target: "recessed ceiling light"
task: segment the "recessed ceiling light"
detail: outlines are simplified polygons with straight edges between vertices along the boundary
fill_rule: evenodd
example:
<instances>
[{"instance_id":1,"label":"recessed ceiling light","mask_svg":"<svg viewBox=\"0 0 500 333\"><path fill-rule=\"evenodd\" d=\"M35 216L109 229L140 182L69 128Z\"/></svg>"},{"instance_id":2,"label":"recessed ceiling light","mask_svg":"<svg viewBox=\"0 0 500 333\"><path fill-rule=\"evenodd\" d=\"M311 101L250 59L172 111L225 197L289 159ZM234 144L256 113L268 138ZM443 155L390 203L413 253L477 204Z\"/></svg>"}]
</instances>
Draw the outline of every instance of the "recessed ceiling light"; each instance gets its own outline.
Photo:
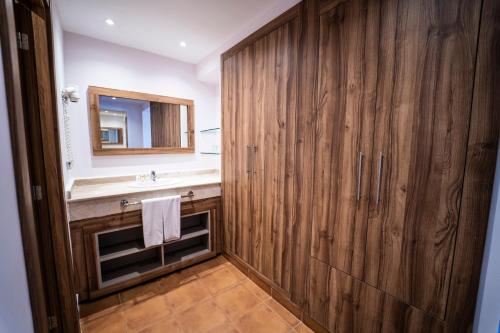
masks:
<instances>
[{"instance_id":1,"label":"recessed ceiling light","mask_svg":"<svg viewBox=\"0 0 500 333\"><path fill-rule=\"evenodd\" d=\"M106 24L110 26L113 26L115 24L113 20L109 18L105 20Z\"/></svg>"},{"instance_id":2,"label":"recessed ceiling light","mask_svg":"<svg viewBox=\"0 0 500 333\"><path fill-rule=\"evenodd\" d=\"M187 45L185 41L181 41L180 44L181 47L185 48Z\"/></svg>"}]
</instances>

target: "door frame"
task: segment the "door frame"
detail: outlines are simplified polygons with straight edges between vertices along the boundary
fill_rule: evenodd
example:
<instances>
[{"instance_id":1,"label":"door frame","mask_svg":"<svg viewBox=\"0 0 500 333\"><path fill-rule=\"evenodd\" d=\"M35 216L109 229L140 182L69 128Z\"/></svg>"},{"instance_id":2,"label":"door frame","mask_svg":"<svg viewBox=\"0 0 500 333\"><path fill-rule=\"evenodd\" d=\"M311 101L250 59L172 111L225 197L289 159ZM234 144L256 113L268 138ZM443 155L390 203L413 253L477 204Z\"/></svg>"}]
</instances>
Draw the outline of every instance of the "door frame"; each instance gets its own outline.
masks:
<instances>
[{"instance_id":1,"label":"door frame","mask_svg":"<svg viewBox=\"0 0 500 333\"><path fill-rule=\"evenodd\" d=\"M57 96L55 87L52 31L52 23L50 13L50 4L44 0L0 0L0 32L5 81L10 133L12 147L20 224L34 328L35 332L47 332L51 330L58 332L79 332L79 318L74 285L66 209L64 202L64 188L62 176L60 147L58 135L45 135L41 146L35 147L28 147L26 135L26 123L21 85L22 74L18 59L18 51L14 10L15 2L28 5L33 14L39 15L45 22L46 42L49 70L44 79L50 81L50 108L40 108L40 119L45 127L45 131L57 132ZM51 212L49 221L37 221L32 189L34 185L30 177L30 166L43 168L43 176L49 180L43 190L47 195L45 199ZM49 232L53 249L53 256L44 255L38 251L41 242L37 227ZM52 284L47 284L42 262L49 263L55 267L56 279ZM46 166L34 164L28 149L40 149ZM57 295L57 299L48 299L47 288ZM56 309L56 313L49 313L49 304ZM36 85L41 80L37 79Z\"/></svg>"}]
</instances>

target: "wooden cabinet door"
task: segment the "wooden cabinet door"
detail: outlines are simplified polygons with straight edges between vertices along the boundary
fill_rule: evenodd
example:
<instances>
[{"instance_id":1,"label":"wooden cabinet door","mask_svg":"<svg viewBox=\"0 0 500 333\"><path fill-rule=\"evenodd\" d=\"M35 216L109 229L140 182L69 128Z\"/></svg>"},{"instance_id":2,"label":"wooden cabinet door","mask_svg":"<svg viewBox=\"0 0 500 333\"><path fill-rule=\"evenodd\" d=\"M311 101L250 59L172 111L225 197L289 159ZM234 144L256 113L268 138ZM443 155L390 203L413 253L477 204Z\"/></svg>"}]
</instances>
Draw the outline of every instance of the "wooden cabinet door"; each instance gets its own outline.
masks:
<instances>
[{"instance_id":1,"label":"wooden cabinet door","mask_svg":"<svg viewBox=\"0 0 500 333\"><path fill-rule=\"evenodd\" d=\"M350 332L363 333L367 332L378 333L437 333L444 332L445 326L443 322L430 316L390 295L318 260L312 258L310 262L309 306L308 310L312 318L332 332Z\"/></svg>"},{"instance_id":2,"label":"wooden cabinet door","mask_svg":"<svg viewBox=\"0 0 500 333\"><path fill-rule=\"evenodd\" d=\"M312 218L312 236L311 255L321 261L358 278L362 277L364 264L366 227L370 187L372 156L372 144L377 82L379 9L377 1L352 0L347 2L329 1L321 4L319 21L320 27L317 90L317 124L316 133L314 191Z\"/></svg>"},{"instance_id":3,"label":"wooden cabinet door","mask_svg":"<svg viewBox=\"0 0 500 333\"><path fill-rule=\"evenodd\" d=\"M292 256L295 236L294 229L295 223L295 173L296 135L298 59L298 16L292 18L256 41L254 45L254 54L253 99L254 103L253 120L253 141L256 147L255 155L252 196L253 208L253 223L250 241L252 246L250 263L256 269L283 289L289 293L293 277Z\"/></svg>"},{"instance_id":4,"label":"wooden cabinet door","mask_svg":"<svg viewBox=\"0 0 500 333\"><path fill-rule=\"evenodd\" d=\"M365 281L439 318L444 318L445 314L459 213L470 116L480 8L480 1L466 1L382 0L376 126L374 141L374 167L366 252L366 272ZM382 163L377 162L382 155Z\"/></svg>"},{"instance_id":5,"label":"wooden cabinet door","mask_svg":"<svg viewBox=\"0 0 500 333\"><path fill-rule=\"evenodd\" d=\"M252 104L253 92L252 88L253 66L253 47L249 46L223 61L222 80L222 121L223 149L222 160L223 170L222 179L224 233L224 246L226 251L238 256L248 263L250 250L251 216L251 204L250 200L251 188L251 158L252 154L250 150L252 143L251 133L252 125Z\"/></svg>"}]
</instances>

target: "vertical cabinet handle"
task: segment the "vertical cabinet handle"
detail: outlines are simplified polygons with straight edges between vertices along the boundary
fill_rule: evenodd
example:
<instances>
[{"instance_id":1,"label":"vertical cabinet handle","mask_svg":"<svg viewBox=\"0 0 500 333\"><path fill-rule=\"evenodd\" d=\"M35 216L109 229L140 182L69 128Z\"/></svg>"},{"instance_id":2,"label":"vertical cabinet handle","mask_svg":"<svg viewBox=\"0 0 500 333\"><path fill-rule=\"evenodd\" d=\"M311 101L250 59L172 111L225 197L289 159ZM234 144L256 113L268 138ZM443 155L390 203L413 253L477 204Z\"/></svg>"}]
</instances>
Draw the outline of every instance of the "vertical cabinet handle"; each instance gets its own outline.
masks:
<instances>
[{"instance_id":1,"label":"vertical cabinet handle","mask_svg":"<svg viewBox=\"0 0 500 333\"><path fill-rule=\"evenodd\" d=\"M256 156L257 146L255 145L247 145L247 171L245 171L249 174L254 174L256 173L255 168L255 163L256 159L255 154Z\"/></svg>"},{"instance_id":2,"label":"vertical cabinet handle","mask_svg":"<svg viewBox=\"0 0 500 333\"><path fill-rule=\"evenodd\" d=\"M358 157L357 175L356 192L356 200L358 203L361 197L361 184L362 172L362 168L363 160L364 156L362 152L359 152Z\"/></svg>"},{"instance_id":3,"label":"vertical cabinet handle","mask_svg":"<svg viewBox=\"0 0 500 333\"><path fill-rule=\"evenodd\" d=\"M256 171L255 162L256 164L256 158L257 146L255 145L253 145L253 149L252 152L253 150L252 165L253 172L254 174L258 173Z\"/></svg>"},{"instance_id":4,"label":"vertical cabinet handle","mask_svg":"<svg viewBox=\"0 0 500 333\"><path fill-rule=\"evenodd\" d=\"M247 174L253 173L252 172L252 145L247 145L247 172L246 170Z\"/></svg>"},{"instance_id":5,"label":"vertical cabinet handle","mask_svg":"<svg viewBox=\"0 0 500 333\"><path fill-rule=\"evenodd\" d=\"M379 206L380 200L381 179L382 176L383 162L384 157L381 151L380 153L378 163L378 170L377 181L376 200L376 205Z\"/></svg>"}]
</instances>

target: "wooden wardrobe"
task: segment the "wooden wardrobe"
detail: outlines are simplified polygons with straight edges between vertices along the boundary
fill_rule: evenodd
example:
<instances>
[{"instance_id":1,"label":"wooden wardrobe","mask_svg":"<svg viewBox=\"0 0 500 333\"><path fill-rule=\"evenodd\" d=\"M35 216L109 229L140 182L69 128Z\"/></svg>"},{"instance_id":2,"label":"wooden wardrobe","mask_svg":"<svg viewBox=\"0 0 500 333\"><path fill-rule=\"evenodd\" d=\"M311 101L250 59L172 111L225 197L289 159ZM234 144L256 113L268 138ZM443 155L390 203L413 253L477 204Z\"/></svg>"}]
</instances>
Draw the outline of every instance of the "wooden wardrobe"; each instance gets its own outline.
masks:
<instances>
[{"instance_id":1,"label":"wooden wardrobe","mask_svg":"<svg viewBox=\"0 0 500 333\"><path fill-rule=\"evenodd\" d=\"M305 0L222 55L223 199L224 247L230 258L288 308L315 329L333 332L458 332L471 330L494 174L500 124L498 89L500 70L498 49L500 4L494 0L448 1L412 0Z\"/></svg>"}]
</instances>

